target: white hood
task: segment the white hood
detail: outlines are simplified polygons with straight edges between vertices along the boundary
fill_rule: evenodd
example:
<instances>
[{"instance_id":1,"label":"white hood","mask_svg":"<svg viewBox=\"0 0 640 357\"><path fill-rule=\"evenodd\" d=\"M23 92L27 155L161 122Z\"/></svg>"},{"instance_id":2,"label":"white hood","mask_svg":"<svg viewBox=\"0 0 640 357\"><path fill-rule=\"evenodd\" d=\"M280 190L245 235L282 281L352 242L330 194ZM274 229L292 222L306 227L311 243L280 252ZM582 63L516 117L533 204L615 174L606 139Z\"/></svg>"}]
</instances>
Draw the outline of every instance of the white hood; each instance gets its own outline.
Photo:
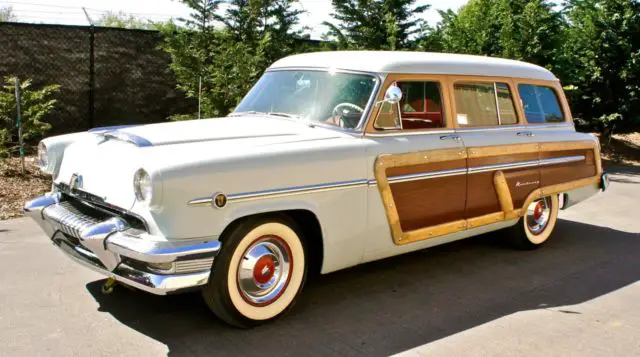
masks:
<instances>
[{"instance_id":1,"label":"white hood","mask_svg":"<svg viewBox=\"0 0 640 357\"><path fill-rule=\"evenodd\" d=\"M317 127L311 127L303 122L260 116L248 116L187 121L96 130L90 135L84 134L75 142L67 147L55 182L69 184L73 175L81 176L82 190L97 196L106 202L124 209L130 209L135 202L135 195L133 191L133 176L140 167L149 170L160 169L174 161L187 162L211 160L212 156L223 156L231 151L241 155L252 150L259 150L261 146L329 139L347 135L338 131Z\"/></svg>"},{"instance_id":2,"label":"white hood","mask_svg":"<svg viewBox=\"0 0 640 357\"><path fill-rule=\"evenodd\" d=\"M263 116L246 116L242 117L230 117L214 119L195 120L128 127L116 130L148 141L150 145L155 146L208 141L263 138L268 137L282 137L282 141L287 141L287 136L291 139L310 128L303 123L281 118L275 118Z\"/></svg>"}]
</instances>

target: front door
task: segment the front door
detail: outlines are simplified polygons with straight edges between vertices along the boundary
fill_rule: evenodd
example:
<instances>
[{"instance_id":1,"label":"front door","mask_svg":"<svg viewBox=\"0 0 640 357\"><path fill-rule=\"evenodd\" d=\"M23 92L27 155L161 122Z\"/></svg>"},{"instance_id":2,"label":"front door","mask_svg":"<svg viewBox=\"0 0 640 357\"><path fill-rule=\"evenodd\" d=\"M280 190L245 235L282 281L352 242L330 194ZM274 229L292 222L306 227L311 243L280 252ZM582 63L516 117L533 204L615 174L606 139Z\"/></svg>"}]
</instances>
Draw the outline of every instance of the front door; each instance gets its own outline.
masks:
<instances>
[{"instance_id":1,"label":"front door","mask_svg":"<svg viewBox=\"0 0 640 357\"><path fill-rule=\"evenodd\" d=\"M397 85L403 90L403 99L399 104L393 105L388 103L380 104L373 125L375 132L367 135L369 141L368 152L373 168L371 182L379 191L395 244L404 244L465 229L464 222L465 203L467 183L466 168L466 153L461 139L448 127L451 123L444 110L443 81L436 78L407 79L399 78L392 85Z\"/></svg>"}]
</instances>

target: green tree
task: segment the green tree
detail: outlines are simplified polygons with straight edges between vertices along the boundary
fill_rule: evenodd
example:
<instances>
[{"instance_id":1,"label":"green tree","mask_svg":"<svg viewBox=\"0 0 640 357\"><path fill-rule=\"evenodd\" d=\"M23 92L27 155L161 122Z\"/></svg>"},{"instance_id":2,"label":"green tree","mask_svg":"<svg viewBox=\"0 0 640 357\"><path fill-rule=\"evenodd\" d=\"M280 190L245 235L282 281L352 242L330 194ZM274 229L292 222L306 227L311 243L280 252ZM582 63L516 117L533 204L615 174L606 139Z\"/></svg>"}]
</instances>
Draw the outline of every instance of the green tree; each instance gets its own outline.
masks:
<instances>
[{"instance_id":1,"label":"green tree","mask_svg":"<svg viewBox=\"0 0 640 357\"><path fill-rule=\"evenodd\" d=\"M326 38L333 40L338 48L343 49L349 48L358 49L378 49L395 50L412 48L416 45L412 38L423 30L424 21L418 17L428 9L430 5L416 5L416 0L331 0L335 11L331 15L336 23L323 22L329 29Z\"/></svg>"},{"instance_id":2,"label":"green tree","mask_svg":"<svg viewBox=\"0 0 640 357\"><path fill-rule=\"evenodd\" d=\"M604 126L617 122L629 128L640 125L640 3L636 0L570 0L567 7L567 16L571 24L565 41L564 50L565 55L571 65L568 69L567 84L571 84L574 90L570 91L574 112L579 116L594 123L599 123Z\"/></svg>"},{"instance_id":3,"label":"green tree","mask_svg":"<svg viewBox=\"0 0 640 357\"><path fill-rule=\"evenodd\" d=\"M271 62L295 51L297 38L303 32L294 29L298 23L301 11L293 8L294 2L290 0L230 0L224 13L219 11L220 0L183 0L193 11L188 19L180 19L184 26L170 25L163 26L162 30L165 39L162 47L171 54L172 60L171 68L176 75L178 87L186 92L189 97L200 98L201 117L212 117L226 115L233 109ZM188 119L197 117L197 114L176 116L172 119Z\"/></svg>"},{"instance_id":4,"label":"green tree","mask_svg":"<svg viewBox=\"0 0 640 357\"><path fill-rule=\"evenodd\" d=\"M20 83L21 93L21 106L23 137L25 141L31 141L40 139L45 133L51 129L51 125L43 120L55 107L57 100L53 98L59 91L60 85L48 85L38 89L33 89L31 80L28 79ZM15 91L16 81L16 77L6 77L3 84L0 88L0 152L6 154L16 148L17 137L16 118L17 117Z\"/></svg>"},{"instance_id":5,"label":"green tree","mask_svg":"<svg viewBox=\"0 0 640 357\"><path fill-rule=\"evenodd\" d=\"M442 20L438 27L438 34L441 48L448 52L487 55L522 60L544 66L557 72L559 64L560 46L565 28L565 22L561 13L553 10L553 5L547 0L471 0L461 8L458 13L451 11L441 12Z\"/></svg>"},{"instance_id":6,"label":"green tree","mask_svg":"<svg viewBox=\"0 0 640 357\"><path fill-rule=\"evenodd\" d=\"M156 24L148 20L142 19L131 14L121 11L117 12L113 12L109 11L109 12L102 14L98 20L96 21L95 25L109 27L121 28L130 29L146 29L151 30L156 29Z\"/></svg>"},{"instance_id":7,"label":"green tree","mask_svg":"<svg viewBox=\"0 0 640 357\"><path fill-rule=\"evenodd\" d=\"M4 7L0 7L0 22L8 22L17 21L18 19L11 6L2 6Z\"/></svg>"}]
</instances>

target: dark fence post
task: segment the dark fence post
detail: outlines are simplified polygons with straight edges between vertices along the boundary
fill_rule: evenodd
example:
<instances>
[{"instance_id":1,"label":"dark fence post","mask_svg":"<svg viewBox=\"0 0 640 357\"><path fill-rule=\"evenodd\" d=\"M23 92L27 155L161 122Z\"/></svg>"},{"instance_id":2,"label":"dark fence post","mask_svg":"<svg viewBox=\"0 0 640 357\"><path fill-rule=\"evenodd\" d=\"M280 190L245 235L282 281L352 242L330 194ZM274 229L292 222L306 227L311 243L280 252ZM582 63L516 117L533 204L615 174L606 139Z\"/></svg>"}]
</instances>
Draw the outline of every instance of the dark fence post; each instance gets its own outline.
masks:
<instances>
[{"instance_id":1,"label":"dark fence post","mask_svg":"<svg viewBox=\"0 0 640 357\"><path fill-rule=\"evenodd\" d=\"M94 105L95 97L94 99L95 81L95 29L93 23L89 28L90 35L89 38L90 42L89 67L89 113L88 119L89 129L94 128Z\"/></svg>"}]
</instances>

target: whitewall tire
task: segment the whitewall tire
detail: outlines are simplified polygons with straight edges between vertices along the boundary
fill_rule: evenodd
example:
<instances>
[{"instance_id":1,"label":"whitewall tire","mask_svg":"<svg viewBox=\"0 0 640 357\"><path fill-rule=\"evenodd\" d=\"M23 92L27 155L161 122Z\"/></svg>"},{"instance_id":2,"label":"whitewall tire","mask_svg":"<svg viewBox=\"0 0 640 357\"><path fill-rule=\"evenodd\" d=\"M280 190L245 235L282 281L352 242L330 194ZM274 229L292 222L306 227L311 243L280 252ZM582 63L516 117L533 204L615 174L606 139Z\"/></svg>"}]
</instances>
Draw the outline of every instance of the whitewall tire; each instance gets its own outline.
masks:
<instances>
[{"instance_id":1,"label":"whitewall tire","mask_svg":"<svg viewBox=\"0 0 640 357\"><path fill-rule=\"evenodd\" d=\"M215 260L209 282L203 290L204 297L212 311L223 320L235 326L246 328L268 322L280 316L292 306L302 289L306 278L307 262L304 239L296 225L286 217L272 216L273 217L249 218L234 227L222 239L222 250Z\"/></svg>"},{"instance_id":2,"label":"whitewall tire","mask_svg":"<svg viewBox=\"0 0 640 357\"><path fill-rule=\"evenodd\" d=\"M555 227L557 221L559 206L559 200L557 195L550 195L534 201L526 208L523 216L515 226L510 228L509 237L514 246L520 249L534 249L539 247L549 240Z\"/></svg>"}]
</instances>

